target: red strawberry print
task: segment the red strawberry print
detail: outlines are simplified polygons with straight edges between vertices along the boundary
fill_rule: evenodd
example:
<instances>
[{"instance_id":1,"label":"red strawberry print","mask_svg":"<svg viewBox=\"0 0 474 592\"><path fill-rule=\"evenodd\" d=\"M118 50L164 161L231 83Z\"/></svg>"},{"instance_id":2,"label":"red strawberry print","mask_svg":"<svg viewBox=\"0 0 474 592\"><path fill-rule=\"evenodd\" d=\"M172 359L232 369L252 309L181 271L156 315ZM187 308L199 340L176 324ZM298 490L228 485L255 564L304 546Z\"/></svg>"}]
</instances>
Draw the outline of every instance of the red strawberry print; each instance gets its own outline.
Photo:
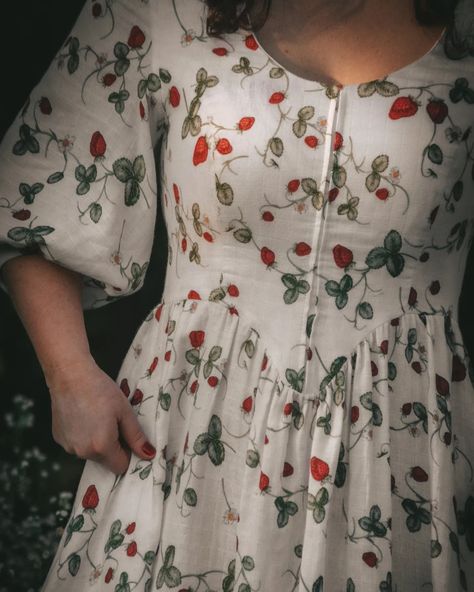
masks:
<instances>
[{"instance_id":1,"label":"red strawberry print","mask_svg":"<svg viewBox=\"0 0 474 592\"><path fill-rule=\"evenodd\" d=\"M387 188L379 188L375 193L376 197L381 200L384 201L388 198L389 194L389 192Z\"/></svg>"},{"instance_id":2,"label":"red strawberry print","mask_svg":"<svg viewBox=\"0 0 474 592\"><path fill-rule=\"evenodd\" d=\"M135 522L131 522L126 528L126 533L128 534L132 534L135 530L136 524Z\"/></svg>"},{"instance_id":3,"label":"red strawberry print","mask_svg":"<svg viewBox=\"0 0 474 592\"><path fill-rule=\"evenodd\" d=\"M228 310L229 314L234 315L238 315L238 311L237 310L234 306L230 306Z\"/></svg>"},{"instance_id":4,"label":"red strawberry print","mask_svg":"<svg viewBox=\"0 0 474 592\"><path fill-rule=\"evenodd\" d=\"M313 455L310 460L310 468L312 477L317 481L321 481L326 478L329 474L329 465L323 460Z\"/></svg>"},{"instance_id":5,"label":"red strawberry print","mask_svg":"<svg viewBox=\"0 0 474 592\"><path fill-rule=\"evenodd\" d=\"M224 154L229 154L233 150L232 146L227 138L220 138L216 145L216 150L221 154L226 155Z\"/></svg>"},{"instance_id":6,"label":"red strawberry print","mask_svg":"<svg viewBox=\"0 0 474 592\"><path fill-rule=\"evenodd\" d=\"M188 293L187 297L188 299L192 299L201 300L201 298L198 292L194 290L190 290Z\"/></svg>"},{"instance_id":7,"label":"red strawberry print","mask_svg":"<svg viewBox=\"0 0 474 592\"><path fill-rule=\"evenodd\" d=\"M185 237L183 237L181 242L181 246L182 252L186 252L187 246L187 241Z\"/></svg>"},{"instance_id":8,"label":"red strawberry print","mask_svg":"<svg viewBox=\"0 0 474 592\"><path fill-rule=\"evenodd\" d=\"M292 475L294 473L294 469L292 465L290 463L286 462L284 462L284 466L282 475L284 477Z\"/></svg>"},{"instance_id":9,"label":"red strawberry print","mask_svg":"<svg viewBox=\"0 0 474 592\"><path fill-rule=\"evenodd\" d=\"M260 490L263 491L269 486L269 478L265 473L261 472L260 474L259 485Z\"/></svg>"},{"instance_id":10,"label":"red strawberry print","mask_svg":"<svg viewBox=\"0 0 474 592\"><path fill-rule=\"evenodd\" d=\"M436 388L437 392L442 396L447 397L450 395L449 383L445 378L438 374L436 374L435 378Z\"/></svg>"},{"instance_id":11,"label":"red strawberry print","mask_svg":"<svg viewBox=\"0 0 474 592\"><path fill-rule=\"evenodd\" d=\"M268 266L274 265L273 264L275 260L275 254L273 251L266 247L262 247L261 251L260 252L261 256L261 260Z\"/></svg>"},{"instance_id":12,"label":"red strawberry print","mask_svg":"<svg viewBox=\"0 0 474 592\"><path fill-rule=\"evenodd\" d=\"M333 143L333 150L337 152L342 147L343 143L343 137L341 133L336 131Z\"/></svg>"},{"instance_id":13,"label":"red strawberry print","mask_svg":"<svg viewBox=\"0 0 474 592\"><path fill-rule=\"evenodd\" d=\"M292 193L296 192L300 186L300 180L298 179L294 179L290 181L287 186L289 192Z\"/></svg>"},{"instance_id":14,"label":"red strawberry print","mask_svg":"<svg viewBox=\"0 0 474 592\"><path fill-rule=\"evenodd\" d=\"M249 34L251 35L246 36L244 43L245 43L246 47L253 50L257 50L258 49L258 45L256 40L253 34Z\"/></svg>"},{"instance_id":15,"label":"red strawberry print","mask_svg":"<svg viewBox=\"0 0 474 592\"><path fill-rule=\"evenodd\" d=\"M194 380L190 387L190 390L192 394L195 394L198 388L198 380Z\"/></svg>"},{"instance_id":16,"label":"red strawberry print","mask_svg":"<svg viewBox=\"0 0 474 592\"><path fill-rule=\"evenodd\" d=\"M180 202L180 196L179 189L176 183L173 183L172 185L173 193L175 200L176 204L179 204Z\"/></svg>"},{"instance_id":17,"label":"red strawberry print","mask_svg":"<svg viewBox=\"0 0 474 592\"><path fill-rule=\"evenodd\" d=\"M227 291L229 295L230 296L234 297L238 297L239 295L239 291L238 287L234 284L229 284Z\"/></svg>"},{"instance_id":18,"label":"red strawberry print","mask_svg":"<svg viewBox=\"0 0 474 592\"><path fill-rule=\"evenodd\" d=\"M410 290L409 294L408 303L410 307L414 307L417 302L417 291L412 287Z\"/></svg>"},{"instance_id":19,"label":"red strawberry print","mask_svg":"<svg viewBox=\"0 0 474 592\"><path fill-rule=\"evenodd\" d=\"M355 423L358 421L360 412L359 407L356 405L355 405L351 407L351 423Z\"/></svg>"},{"instance_id":20,"label":"red strawberry print","mask_svg":"<svg viewBox=\"0 0 474 592\"><path fill-rule=\"evenodd\" d=\"M203 233L203 237L206 241L211 242L213 242L213 238L211 234L207 231Z\"/></svg>"},{"instance_id":21,"label":"red strawberry print","mask_svg":"<svg viewBox=\"0 0 474 592\"><path fill-rule=\"evenodd\" d=\"M127 378L123 378L121 381L120 386L120 388L123 392L126 397L128 397L130 393L130 390Z\"/></svg>"},{"instance_id":22,"label":"red strawberry print","mask_svg":"<svg viewBox=\"0 0 474 592\"><path fill-rule=\"evenodd\" d=\"M196 166L206 161L208 156L209 147L205 136L201 136L197 139L193 155L193 164Z\"/></svg>"},{"instance_id":23,"label":"red strawberry print","mask_svg":"<svg viewBox=\"0 0 474 592\"><path fill-rule=\"evenodd\" d=\"M91 155L95 158L99 158L103 157L106 151L107 145L105 140L103 136L100 131L95 131L92 135L90 143L90 151Z\"/></svg>"},{"instance_id":24,"label":"red strawberry print","mask_svg":"<svg viewBox=\"0 0 474 592\"><path fill-rule=\"evenodd\" d=\"M443 440L447 447L448 446L451 444L451 433L449 432L445 432L443 436Z\"/></svg>"},{"instance_id":25,"label":"red strawberry print","mask_svg":"<svg viewBox=\"0 0 474 592\"><path fill-rule=\"evenodd\" d=\"M377 564L377 559L375 553L371 552L364 552L362 556L363 561L370 567L375 567Z\"/></svg>"},{"instance_id":26,"label":"red strawberry print","mask_svg":"<svg viewBox=\"0 0 474 592\"><path fill-rule=\"evenodd\" d=\"M386 339L381 342L380 347L381 352L386 355L388 352L388 340Z\"/></svg>"},{"instance_id":27,"label":"red strawberry print","mask_svg":"<svg viewBox=\"0 0 474 592\"><path fill-rule=\"evenodd\" d=\"M333 254L335 262L338 267L343 268L347 267L353 260L353 254L351 250L342 245L338 244L333 248Z\"/></svg>"},{"instance_id":28,"label":"red strawberry print","mask_svg":"<svg viewBox=\"0 0 474 592\"><path fill-rule=\"evenodd\" d=\"M335 187L331 189L328 194L328 201L331 202L335 200L339 193L339 189L336 187Z\"/></svg>"},{"instance_id":29,"label":"red strawberry print","mask_svg":"<svg viewBox=\"0 0 474 592\"><path fill-rule=\"evenodd\" d=\"M316 148L319 142L317 137L313 135L309 135L311 136L306 136L304 140L307 145L311 148Z\"/></svg>"},{"instance_id":30,"label":"red strawberry print","mask_svg":"<svg viewBox=\"0 0 474 592\"><path fill-rule=\"evenodd\" d=\"M176 86L173 85L170 89L169 92L169 96L170 104L175 108L179 106L180 102L180 95L179 91Z\"/></svg>"},{"instance_id":31,"label":"red strawberry print","mask_svg":"<svg viewBox=\"0 0 474 592\"><path fill-rule=\"evenodd\" d=\"M228 52L226 48L222 47L220 47L212 49L212 52L216 55L220 56L224 56L228 54Z\"/></svg>"},{"instance_id":32,"label":"red strawberry print","mask_svg":"<svg viewBox=\"0 0 474 592\"><path fill-rule=\"evenodd\" d=\"M277 91L272 94L269 99L269 103L272 104L278 104L282 102L285 98L285 94L283 92Z\"/></svg>"},{"instance_id":33,"label":"red strawberry print","mask_svg":"<svg viewBox=\"0 0 474 592\"><path fill-rule=\"evenodd\" d=\"M203 344L205 337L205 331L201 330L194 330L189 333L189 337L191 344L193 348L198 348Z\"/></svg>"},{"instance_id":34,"label":"red strawberry print","mask_svg":"<svg viewBox=\"0 0 474 592\"><path fill-rule=\"evenodd\" d=\"M109 583L112 579L113 577L114 571L112 567L109 567L104 578L105 583Z\"/></svg>"},{"instance_id":35,"label":"red strawberry print","mask_svg":"<svg viewBox=\"0 0 474 592\"><path fill-rule=\"evenodd\" d=\"M26 209L21 209L12 213L12 216L16 219L24 221L25 220L29 219L31 215L31 211Z\"/></svg>"},{"instance_id":36,"label":"red strawberry print","mask_svg":"<svg viewBox=\"0 0 474 592\"><path fill-rule=\"evenodd\" d=\"M101 16L102 12L102 6L97 2L95 2L92 6L92 14L94 18L97 18Z\"/></svg>"},{"instance_id":37,"label":"red strawberry print","mask_svg":"<svg viewBox=\"0 0 474 592\"><path fill-rule=\"evenodd\" d=\"M155 318L159 323L161 316L161 314L163 309L164 303L162 303L156 308L155 313Z\"/></svg>"},{"instance_id":38,"label":"red strawberry print","mask_svg":"<svg viewBox=\"0 0 474 592\"><path fill-rule=\"evenodd\" d=\"M129 557L132 557L136 555L137 551L137 545L135 541L132 541L127 547L126 552Z\"/></svg>"},{"instance_id":39,"label":"red strawberry print","mask_svg":"<svg viewBox=\"0 0 474 592\"><path fill-rule=\"evenodd\" d=\"M274 217L272 213L268 211L264 211L262 215L262 219L265 221L270 222L274 220Z\"/></svg>"},{"instance_id":40,"label":"red strawberry print","mask_svg":"<svg viewBox=\"0 0 474 592\"><path fill-rule=\"evenodd\" d=\"M99 498L97 490L95 485L91 483L88 487L83 497L82 501L82 505L84 509L88 510L96 508L99 502Z\"/></svg>"},{"instance_id":41,"label":"red strawberry print","mask_svg":"<svg viewBox=\"0 0 474 592\"><path fill-rule=\"evenodd\" d=\"M306 356L307 360L311 360L312 358L312 351L310 347L307 347L306 350Z\"/></svg>"},{"instance_id":42,"label":"red strawberry print","mask_svg":"<svg viewBox=\"0 0 474 592\"><path fill-rule=\"evenodd\" d=\"M252 117L244 117L239 120L239 121L237 126L239 130L244 131L251 129L254 124L256 118Z\"/></svg>"},{"instance_id":43,"label":"red strawberry print","mask_svg":"<svg viewBox=\"0 0 474 592\"><path fill-rule=\"evenodd\" d=\"M207 381L209 385L209 386L214 387L218 384L218 378L215 376L210 376Z\"/></svg>"},{"instance_id":44,"label":"red strawberry print","mask_svg":"<svg viewBox=\"0 0 474 592\"><path fill-rule=\"evenodd\" d=\"M266 354L264 354L261 366L261 370L262 372L266 369L268 362L268 358Z\"/></svg>"},{"instance_id":45,"label":"red strawberry print","mask_svg":"<svg viewBox=\"0 0 474 592\"><path fill-rule=\"evenodd\" d=\"M371 370L372 376L374 376L378 375L378 368L375 362L373 361L371 361Z\"/></svg>"},{"instance_id":46,"label":"red strawberry print","mask_svg":"<svg viewBox=\"0 0 474 592\"><path fill-rule=\"evenodd\" d=\"M402 413L404 416L408 416L411 413L412 409L412 403L405 403L402 407Z\"/></svg>"},{"instance_id":47,"label":"red strawberry print","mask_svg":"<svg viewBox=\"0 0 474 592\"><path fill-rule=\"evenodd\" d=\"M452 360L452 371L451 380L455 382L463 381L466 377L466 367L462 360L460 359L458 355L454 354Z\"/></svg>"},{"instance_id":48,"label":"red strawberry print","mask_svg":"<svg viewBox=\"0 0 474 592\"><path fill-rule=\"evenodd\" d=\"M145 41L145 35L138 25L134 25L131 30L129 35L128 42L129 47L133 49L142 47L142 46Z\"/></svg>"},{"instance_id":49,"label":"red strawberry print","mask_svg":"<svg viewBox=\"0 0 474 592\"><path fill-rule=\"evenodd\" d=\"M411 365L412 369L417 373L420 374L422 370L422 369L421 365L419 361L414 361Z\"/></svg>"},{"instance_id":50,"label":"red strawberry print","mask_svg":"<svg viewBox=\"0 0 474 592\"><path fill-rule=\"evenodd\" d=\"M283 412L285 416L291 415L293 411L293 405L290 401L288 404L287 402L284 406Z\"/></svg>"},{"instance_id":51,"label":"red strawberry print","mask_svg":"<svg viewBox=\"0 0 474 592\"><path fill-rule=\"evenodd\" d=\"M434 295L438 294L440 290L440 282L437 280L436 280L432 282L429 288L431 294Z\"/></svg>"},{"instance_id":52,"label":"red strawberry print","mask_svg":"<svg viewBox=\"0 0 474 592\"><path fill-rule=\"evenodd\" d=\"M420 466L416 466L411 468L411 470L410 474L413 479L418 482L424 482L428 480L428 475Z\"/></svg>"},{"instance_id":53,"label":"red strawberry print","mask_svg":"<svg viewBox=\"0 0 474 592\"><path fill-rule=\"evenodd\" d=\"M253 400L252 396L249 396L245 398L242 404L242 409L247 413L248 413L252 410Z\"/></svg>"},{"instance_id":54,"label":"red strawberry print","mask_svg":"<svg viewBox=\"0 0 474 592\"><path fill-rule=\"evenodd\" d=\"M155 369L158 363L158 357L155 357L152 362L149 368L148 369L148 375L151 375Z\"/></svg>"},{"instance_id":55,"label":"red strawberry print","mask_svg":"<svg viewBox=\"0 0 474 592\"><path fill-rule=\"evenodd\" d=\"M115 74L111 73L106 73L102 78L102 82L105 87L109 87L112 85L113 85L117 78Z\"/></svg>"},{"instance_id":56,"label":"red strawberry print","mask_svg":"<svg viewBox=\"0 0 474 592\"><path fill-rule=\"evenodd\" d=\"M448 115L448 107L444 100L440 99L430 98L426 109L431 119L435 124L442 124Z\"/></svg>"},{"instance_id":57,"label":"red strawberry print","mask_svg":"<svg viewBox=\"0 0 474 592\"><path fill-rule=\"evenodd\" d=\"M295 253L300 256L304 256L309 254L311 251L311 246L309 245L305 242L300 242L295 245Z\"/></svg>"},{"instance_id":58,"label":"red strawberry print","mask_svg":"<svg viewBox=\"0 0 474 592\"><path fill-rule=\"evenodd\" d=\"M130 405L135 406L141 403L143 399L143 393L141 389L136 388L131 399L130 400Z\"/></svg>"},{"instance_id":59,"label":"red strawberry print","mask_svg":"<svg viewBox=\"0 0 474 592\"><path fill-rule=\"evenodd\" d=\"M46 97L41 97L39 104L40 112L46 115L50 115L52 111L52 107L50 102L48 98Z\"/></svg>"},{"instance_id":60,"label":"red strawberry print","mask_svg":"<svg viewBox=\"0 0 474 592\"><path fill-rule=\"evenodd\" d=\"M144 105L142 101L140 101L139 104L139 110L141 119L144 119L146 114Z\"/></svg>"},{"instance_id":61,"label":"red strawberry print","mask_svg":"<svg viewBox=\"0 0 474 592\"><path fill-rule=\"evenodd\" d=\"M410 117L416 114L419 106L417 102L410 96L403 96L396 99L392 105L389 112L389 117L393 120L397 120L406 117Z\"/></svg>"},{"instance_id":62,"label":"red strawberry print","mask_svg":"<svg viewBox=\"0 0 474 592\"><path fill-rule=\"evenodd\" d=\"M172 350L168 350L167 352L166 350L164 357L165 361L170 361L172 352L170 351Z\"/></svg>"}]
</instances>

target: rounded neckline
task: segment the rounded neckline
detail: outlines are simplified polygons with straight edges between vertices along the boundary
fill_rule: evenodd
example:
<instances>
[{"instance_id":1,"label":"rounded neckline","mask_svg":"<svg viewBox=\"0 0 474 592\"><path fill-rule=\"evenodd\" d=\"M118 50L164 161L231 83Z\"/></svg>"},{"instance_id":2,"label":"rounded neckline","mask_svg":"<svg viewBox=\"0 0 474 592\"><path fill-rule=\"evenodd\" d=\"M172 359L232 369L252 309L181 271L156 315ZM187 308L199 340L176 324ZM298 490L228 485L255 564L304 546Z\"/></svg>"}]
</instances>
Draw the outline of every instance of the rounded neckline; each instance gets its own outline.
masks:
<instances>
[{"instance_id":1,"label":"rounded neckline","mask_svg":"<svg viewBox=\"0 0 474 592\"><path fill-rule=\"evenodd\" d=\"M307 83L311 83L323 88L330 88L335 87L339 89L355 89L362 85L366 85L377 80L383 80L389 78L397 78L407 71L420 65L435 52L442 43L447 32L447 27L444 28L441 34L431 47L431 48L418 58L396 70L374 79L349 84L331 83L327 83L314 79L301 76L290 70L278 62L262 45L252 29L250 33L254 39L258 50L277 66L283 70L289 76L300 82ZM247 36L249 33L247 30L243 29ZM250 17L248 19L250 23Z\"/></svg>"}]
</instances>

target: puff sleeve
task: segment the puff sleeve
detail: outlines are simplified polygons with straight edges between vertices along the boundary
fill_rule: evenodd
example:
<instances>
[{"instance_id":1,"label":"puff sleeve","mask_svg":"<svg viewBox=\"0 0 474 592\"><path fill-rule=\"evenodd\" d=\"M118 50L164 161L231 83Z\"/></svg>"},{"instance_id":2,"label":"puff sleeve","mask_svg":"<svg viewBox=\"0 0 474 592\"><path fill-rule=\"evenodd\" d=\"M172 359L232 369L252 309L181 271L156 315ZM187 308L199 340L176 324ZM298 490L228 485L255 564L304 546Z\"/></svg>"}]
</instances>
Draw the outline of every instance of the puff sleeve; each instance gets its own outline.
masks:
<instances>
[{"instance_id":1,"label":"puff sleeve","mask_svg":"<svg viewBox=\"0 0 474 592\"><path fill-rule=\"evenodd\" d=\"M35 252L62 266L80 273L83 279L82 309L97 308L140 289L143 284L153 243L157 201L156 173L154 149L162 130L156 124L164 83L169 82L169 72L158 67L153 57L155 3L144 0L107 0L85 3L69 35L4 136L0 145L0 268L10 258ZM1 288L8 293L5 283L0 281Z\"/></svg>"}]
</instances>

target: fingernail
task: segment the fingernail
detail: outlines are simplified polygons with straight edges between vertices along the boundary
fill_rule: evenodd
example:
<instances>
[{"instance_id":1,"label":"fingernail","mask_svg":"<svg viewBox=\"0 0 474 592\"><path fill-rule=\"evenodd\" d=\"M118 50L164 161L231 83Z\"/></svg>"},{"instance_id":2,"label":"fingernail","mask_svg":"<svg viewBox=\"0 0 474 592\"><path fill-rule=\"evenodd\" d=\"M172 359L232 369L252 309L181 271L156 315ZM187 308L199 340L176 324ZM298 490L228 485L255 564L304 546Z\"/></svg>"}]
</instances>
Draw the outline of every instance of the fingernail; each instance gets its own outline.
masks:
<instances>
[{"instance_id":1,"label":"fingernail","mask_svg":"<svg viewBox=\"0 0 474 592\"><path fill-rule=\"evenodd\" d=\"M150 456L154 456L156 454L156 450L151 443L147 442L142 446L142 449L145 454L146 454Z\"/></svg>"}]
</instances>

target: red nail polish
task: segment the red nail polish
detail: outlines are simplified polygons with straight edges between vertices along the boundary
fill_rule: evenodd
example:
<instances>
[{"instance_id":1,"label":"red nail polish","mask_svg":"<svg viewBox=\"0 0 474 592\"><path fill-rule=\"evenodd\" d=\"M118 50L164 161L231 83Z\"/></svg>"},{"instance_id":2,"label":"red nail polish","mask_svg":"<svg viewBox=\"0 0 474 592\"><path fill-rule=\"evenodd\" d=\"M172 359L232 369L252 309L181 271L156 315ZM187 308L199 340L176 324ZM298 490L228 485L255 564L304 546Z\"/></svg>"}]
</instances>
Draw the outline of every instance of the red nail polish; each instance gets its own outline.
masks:
<instances>
[{"instance_id":1,"label":"red nail polish","mask_svg":"<svg viewBox=\"0 0 474 592\"><path fill-rule=\"evenodd\" d=\"M156 453L156 449L148 442L146 442L142 447L143 452L148 455L150 456L154 456Z\"/></svg>"}]
</instances>

